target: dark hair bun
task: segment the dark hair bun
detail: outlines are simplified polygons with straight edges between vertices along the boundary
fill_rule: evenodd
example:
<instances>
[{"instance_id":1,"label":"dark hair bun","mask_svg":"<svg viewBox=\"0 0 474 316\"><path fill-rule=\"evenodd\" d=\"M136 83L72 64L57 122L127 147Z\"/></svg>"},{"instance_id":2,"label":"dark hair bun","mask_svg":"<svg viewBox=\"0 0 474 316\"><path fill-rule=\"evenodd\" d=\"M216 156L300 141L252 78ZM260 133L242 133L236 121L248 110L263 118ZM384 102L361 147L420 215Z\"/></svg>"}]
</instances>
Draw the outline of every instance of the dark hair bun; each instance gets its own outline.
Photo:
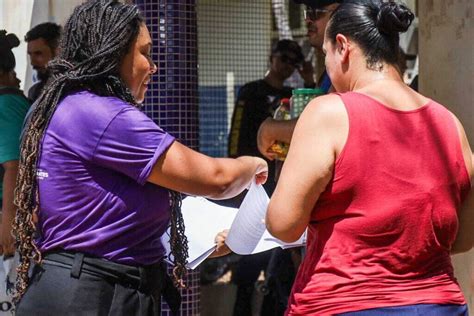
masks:
<instances>
[{"instance_id":1,"label":"dark hair bun","mask_svg":"<svg viewBox=\"0 0 474 316\"><path fill-rule=\"evenodd\" d=\"M414 18L414 15L409 8L401 4L398 4L393 1L381 3L380 9L378 13L376 21L376 25L379 31L384 34L389 35L393 35L397 34L401 32L405 32L410 26Z\"/></svg>"},{"instance_id":2,"label":"dark hair bun","mask_svg":"<svg viewBox=\"0 0 474 316\"><path fill-rule=\"evenodd\" d=\"M6 30L0 30L0 46L8 49L9 50L10 50L15 47L18 47L20 43L19 39L18 38L15 34L11 33L7 35L6 32L7 34Z\"/></svg>"}]
</instances>

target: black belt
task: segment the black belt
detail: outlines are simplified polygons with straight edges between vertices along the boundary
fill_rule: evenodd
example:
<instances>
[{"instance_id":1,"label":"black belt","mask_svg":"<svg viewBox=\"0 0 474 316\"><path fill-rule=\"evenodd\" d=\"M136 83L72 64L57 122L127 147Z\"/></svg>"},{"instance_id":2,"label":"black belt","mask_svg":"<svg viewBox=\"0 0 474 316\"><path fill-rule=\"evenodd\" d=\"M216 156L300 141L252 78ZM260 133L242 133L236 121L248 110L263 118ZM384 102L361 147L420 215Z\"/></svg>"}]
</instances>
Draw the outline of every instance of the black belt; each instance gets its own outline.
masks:
<instances>
[{"instance_id":1,"label":"black belt","mask_svg":"<svg viewBox=\"0 0 474 316\"><path fill-rule=\"evenodd\" d=\"M162 261L153 265L138 267L121 264L113 262L100 258L90 256L83 253L77 253L64 251L45 253L44 263L63 267L71 269L71 277L75 278L79 278L81 273L85 273L95 275L111 282L123 285L140 291L144 293L152 295L157 298L158 303L161 294L170 308L173 314L177 314L181 303L181 297L179 291L175 288L171 279L166 271L166 264Z\"/></svg>"}]
</instances>

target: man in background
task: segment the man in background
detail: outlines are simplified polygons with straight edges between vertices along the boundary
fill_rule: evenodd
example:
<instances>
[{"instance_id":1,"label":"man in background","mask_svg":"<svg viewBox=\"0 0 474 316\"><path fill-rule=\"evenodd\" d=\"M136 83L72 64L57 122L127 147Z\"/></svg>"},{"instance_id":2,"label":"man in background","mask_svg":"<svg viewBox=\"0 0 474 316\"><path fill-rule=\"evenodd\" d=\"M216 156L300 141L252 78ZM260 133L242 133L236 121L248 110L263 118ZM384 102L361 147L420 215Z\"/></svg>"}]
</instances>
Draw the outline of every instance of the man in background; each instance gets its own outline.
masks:
<instances>
[{"instance_id":1,"label":"man in background","mask_svg":"<svg viewBox=\"0 0 474 316\"><path fill-rule=\"evenodd\" d=\"M291 98L292 88L283 84L297 69L305 82L305 86L314 85L312 69L303 68L304 56L300 47L296 41L285 39L277 42L273 45L269 59L269 68L264 78L247 83L240 89L234 109L230 131L228 153L229 157L236 157L244 155L262 156L259 152L257 146L257 132L260 125L266 118L272 117L282 98ZM270 259L274 256L275 267L271 270L278 270L279 274L278 282L283 283L276 286L271 286L269 295L265 295L260 312L261 315L281 315L286 308L286 304L295 273L289 252L283 252L280 248L265 252L241 257L234 269L232 275L232 282L237 285L237 294L233 314L240 316L252 315L252 299L257 279L262 271L268 272ZM268 179L264 186L269 196L272 194L276 183L274 178L275 172L275 163L268 160ZM234 200L235 206L241 205L239 198ZM240 194L240 200L245 195ZM270 274L266 273L266 277L270 277Z\"/></svg>"},{"instance_id":2,"label":"man in background","mask_svg":"<svg viewBox=\"0 0 474 316\"><path fill-rule=\"evenodd\" d=\"M307 33L309 44L317 50L322 51L326 26L332 13L333 13L344 0L293 0L295 3L306 4L305 15L305 20L307 27ZM257 136L258 147L263 156L271 160L275 159L275 154L268 151L271 145L278 140L286 143L290 143L292 134L297 121L296 119L285 121L278 121L268 117L260 126ZM332 84L325 70L320 77L317 86L327 93L331 91Z\"/></svg>"},{"instance_id":3,"label":"man in background","mask_svg":"<svg viewBox=\"0 0 474 316\"><path fill-rule=\"evenodd\" d=\"M37 82L28 90L28 98L32 104L39 96L48 78L47 63L57 55L57 53L61 31L61 26L57 24L48 22L37 25L26 33L25 40L27 43L27 52L30 58L31 67L36 71L36 78Z\"/></svg>"}]
</instances>

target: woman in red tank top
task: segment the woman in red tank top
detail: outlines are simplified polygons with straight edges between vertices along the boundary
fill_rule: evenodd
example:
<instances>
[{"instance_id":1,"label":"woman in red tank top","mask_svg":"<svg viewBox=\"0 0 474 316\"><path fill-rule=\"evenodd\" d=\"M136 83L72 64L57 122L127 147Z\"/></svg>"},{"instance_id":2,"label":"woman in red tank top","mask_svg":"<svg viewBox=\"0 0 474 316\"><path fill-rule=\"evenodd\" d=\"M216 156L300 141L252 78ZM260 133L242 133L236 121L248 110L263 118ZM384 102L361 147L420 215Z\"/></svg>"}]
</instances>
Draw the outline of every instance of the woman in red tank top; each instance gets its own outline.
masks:
<instances>
[{"instance_id":1,"label":"woman in red tank top","mask_svg":"<svg viewBox=\"0 0 474 316\"><path fill-rule=\"evenodd\" d=\"M457 118L443 106L417 93L404 84L397 67L399 52L399 33L407 30L414 17L408 8L391 1L345 2L334 12L327 26L324 45L326 69L337 93L316 98L307 107L299 119L293 134L291 146L276 189L270 201L266 220L268 229L275 237L288 242L295 241L308 228L307 254L300 268L290 297L287 315L468 315L466 301L454 276L450 254L470 250L473 246L474 235L468 231L474 220L474 195L470 185L474 174L472 155L463 127Z\"/></svg>"}]
</instances>

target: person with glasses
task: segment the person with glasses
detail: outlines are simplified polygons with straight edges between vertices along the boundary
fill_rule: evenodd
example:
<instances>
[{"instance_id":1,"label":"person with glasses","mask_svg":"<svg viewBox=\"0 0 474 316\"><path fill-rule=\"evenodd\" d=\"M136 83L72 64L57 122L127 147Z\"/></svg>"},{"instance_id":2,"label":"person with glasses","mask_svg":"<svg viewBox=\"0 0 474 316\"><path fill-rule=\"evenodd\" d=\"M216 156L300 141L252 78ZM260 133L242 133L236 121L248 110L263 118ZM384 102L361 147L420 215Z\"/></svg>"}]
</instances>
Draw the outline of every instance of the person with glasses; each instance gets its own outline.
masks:
<instances>
[{"instance_id":1,"label":"person with glasses","mask_svg":"<svg viewBox=\"0 0 474 316\"><path fill-rule=\"evenodd\" d=\"M253 155L262 156L258 150L256 141L258 128L265 118L272 117L282 98L290 98L292 94L292 88L284 85L285 80L291 76L295 70L300 69L304 61L304 56L300 47L297 42L286 39L277 42L273 45L269 59L269 68L264 78L247 83L240 88L236 103L234 108L228 142L228 157L237 157L241 155ZM272 179L268 179L265 188L268 194L272 193L276 182ZM274 164L269 165L269 174L274 175ZM306 78L306 84L310 86L312 78L312 74Z\"/></svg>"},{"instance_id":2,"label":"person with glasses","mask_svg":"<svg viewBox=\"0 0 474 316\"><path fill-rule=\"evenodd\" d=\"M392 0L345 1L332 15L327 25L323 45L326 69L337 92L316 98L308 104L299 118L278 184L269 204L265 222L268 230L275 237L286 242L295 241L307 230L307 251L294 283L286 315L342 315L347 316L418 315L469 316L465 298L455 277L450 255L471 250L474 244L472 229L474 221L474 168L471 149L463 126L453 113L437 102L418 93L405 84L399 70L399 48L400 34L407 31L415 16L407 7Z\"/></svg>"},{"instance_id":3,"label":"person with glasses","mask_svg":"<svg viewBox=\"0 0 474 316\"><path fill-rule=\"evenodd\" d=\"M307 27L307 35L310 45L317 50L322 52L322 48L326 26L332 14L344 0L293 0L295 3L307 5L304 11L304 16ZM285 121L280 121L269 118L261 123L257 136L257 141L258 147L262 155L271 161L276 158L276 154L269 149L272 144L277 140L290 144L292 134L297 121L297 119ZM327 93L332 91L332 84L325 70L317 82L318 87ZM315 87L314 83L313 86L308 85L307 87Z\"/></svg>"},{"instance_id":4,"label":"person with glasses","mask_svg":"<svg viewBox=\"0 0 474 316\"><path fill-rule=\"evenodd\" d=\"M284 85L284 81L292 75L295 70L299 70L306 85L314 85L312 72L303 71L304 56L298 43L291 40L285 39L277 42L273 45L269 59L269 68L264 78L247 83L240 89L233 114L228 143L228 157L237 157L243 155L254 155L262 157L257 147L257 132L260 125L266 118L272 117L282 98L291 98L292 88ZM232 282L237 285L237 295L234 307L234 315L251 315L251 301L257 279L262 270L265 271L273 252L271 251L241 257L233 269ZM288 272L289 285L286 290L286 296L282 301L284 306L279 308L283 312L286 307L286 303L294 276L291 260L288 252L288 258L278 258L291 262L283 265ZM264 187L270 196L275 188L275 180L273 176L275 172L275 162L269 162L269 177ZM266 295L262 308L262 314L269 315L274 315L275 305L271 295ZM228 202L233 206L238 206L243 197L242 193L238 198Z\"/></svg>"}]
</instances>

